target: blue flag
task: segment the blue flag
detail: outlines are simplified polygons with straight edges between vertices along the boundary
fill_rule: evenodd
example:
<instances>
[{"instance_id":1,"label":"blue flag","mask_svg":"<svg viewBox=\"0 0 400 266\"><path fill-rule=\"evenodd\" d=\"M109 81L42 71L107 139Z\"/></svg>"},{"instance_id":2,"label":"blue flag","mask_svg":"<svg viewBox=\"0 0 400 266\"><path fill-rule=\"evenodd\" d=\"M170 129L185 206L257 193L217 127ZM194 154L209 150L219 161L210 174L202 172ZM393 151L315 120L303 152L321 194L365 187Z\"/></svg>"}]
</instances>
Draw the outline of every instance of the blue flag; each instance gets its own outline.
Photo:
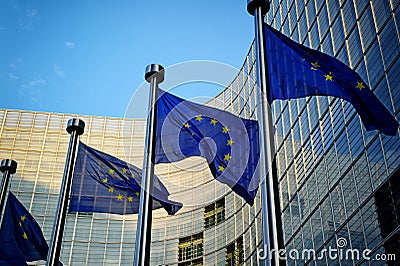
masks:
<instances>
[{"instance_id":1,"label":"blue flag","mask_svg":"<svg viewBox=\"0 0 400 266\"><path fill-rule=\"evenodd\" d=\"M0 266L24 266L28 265L25 261L19 260L0 260Z\"/></svg>"},{"instance_id":2,"label":"blue flag","mask_svg":"<svg viewBox=\"0 0 400 266\"><path fill-rule=\"evenodd\" d=\"M133 214L139 212L140 190L142 171L138 168L119 159L90 147L80 141L79 145L72 184L72 188L69 207L69 212L95 212L121 214ZM153 209L157 209L162 207L171 215L175 214L182 206L181 203L170 201L168 198L169 194L166 188L156 176L154 178Z\"/></svg>"},{"instance_id":3,"label":"blue flag","mask_svg":"<svg viewBox=\"0 0 400 266\"><path fill-rule=\"evenodd\" d=\"M308 96L334 96L345 100L351 103L360 116L366 129L369 130L377 129L386 134L391 135L395 135L399 125L395 119L369 88L357 73L335 58L320 52L308 48L293 41L278 31L265 24L264 27L266 43L266 51L270 91L269 100L272 101L276 99L290 99Z\"/></svg>"},{"instance_id":4,"label":"blue flag","mask_svg":"<svg viewBox=\"0 0 400 266\"><path fill-rule=\"evenodd\" d=\"M251 205L253 205L259 182L258 164L260 151L259 152L258 125L257 121L244 119L227 112L181 99L167 92L159 90L159 97L157 103L157 118L155 163L162 163L175 162L191 156L200 156L206 159L212 174L216 179L227 185Z\"/></svg>"},{"instance_id":5,"label":"blue flag","mask_svg":"<svg viewBox=\"0 0 400 266\"><path fill-rule=\"evenodd\" d=\"M26 262L29 261L46 260L48 250L48 246L40 227L28 211L11 192L9 192L0 232L0 265L27 265Z\"/></svg>"}]
</instances>

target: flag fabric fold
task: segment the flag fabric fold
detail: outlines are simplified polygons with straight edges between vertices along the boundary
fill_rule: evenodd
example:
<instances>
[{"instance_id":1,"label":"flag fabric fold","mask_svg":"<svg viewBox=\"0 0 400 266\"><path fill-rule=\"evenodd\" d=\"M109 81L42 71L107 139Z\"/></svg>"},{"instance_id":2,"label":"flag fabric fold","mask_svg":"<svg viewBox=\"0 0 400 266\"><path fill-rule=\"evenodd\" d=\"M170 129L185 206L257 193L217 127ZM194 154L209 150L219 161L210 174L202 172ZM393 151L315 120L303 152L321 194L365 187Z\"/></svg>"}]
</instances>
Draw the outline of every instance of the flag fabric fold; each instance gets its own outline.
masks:
<instances>
[{"instance_id":1,"label":"flag fabric fold","mask_svg":"<svg viewBox=\"0 0 400 266\"><path fill-rule=\"evenodd\" d=\"M358 113L366 129L371 130L376 129L388 135L395 135L398 129L399 125L393 116L380 101L356 72L337 59L321 52L306 47L297 43L268 25L264 24L267 63L268 67L269 87L269 100L272 101L276 99L290 99L311 96L334 96L350 102Z\"/></svg>"},{"instance_id":2,"label":"flag fabric fold","mask_svg":"<svg viewBox=\"0 0 400 266\"><path fill-rule=\"evenodd\" d=\"M259 154L258 123L254 120L244 119L225 111L184 100L169 93L159 89L157 104L157 118L155 163L166 163L175 162L191 156L197 156L204 157L214 178L227 185L235 192L246 200L249 204L253 205L259 182L259 174L258 170Z\"/></svg>"},{"instance_id":3,"label":"flag fabric fold","mask_svg":"<svg viewBox=\"0 0 400 266\"><path fill-rule=\"evenodd\" d=\"M27 265L26 262L31 261L46 260L48 250L48 246L40 227L28 211L19 201L12 192L9 192L4 214L2 224L0 231L0 265Z\"/></svg>"},{"instance_id":4,"label":"flag fabric fold","mask_svg":"<svg viewBox=\"0 0 400 266\"><path fill-rule=\"evenodd\" d=\"M72 185L69 208L69 212L96 212L120 214L134 214L139 212L139 209L142 171L137 167L121 160L115 157L99 151L80 142L76 161ZM172 201L168 199L169 194L166 188L156 176L154 177L153 209L163 208L171 215L175 214L182 206L181 203Z\"/></svg>"}]
</instances>

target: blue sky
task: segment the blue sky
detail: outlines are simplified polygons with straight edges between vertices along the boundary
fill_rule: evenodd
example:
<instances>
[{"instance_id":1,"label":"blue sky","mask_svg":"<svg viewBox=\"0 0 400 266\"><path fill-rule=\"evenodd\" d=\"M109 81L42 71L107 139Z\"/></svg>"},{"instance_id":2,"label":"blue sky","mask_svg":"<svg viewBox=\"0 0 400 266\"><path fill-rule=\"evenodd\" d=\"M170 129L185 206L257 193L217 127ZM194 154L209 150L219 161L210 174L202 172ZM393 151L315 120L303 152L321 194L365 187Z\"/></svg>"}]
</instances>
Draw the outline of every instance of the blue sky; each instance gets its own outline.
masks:
<instances>
[{"instance_id":1,"label":"blue sky","mask_svg":"<svg viewBox=\"0 0 400 266\"><path fill-rule=\"evenodd\" d=\"M166 67L182 62L194 60L209 60L216 61L240 68L254 38L253 19L246 11L246 1L219 0L187 1L167 1L163 0L143 1L134 0L128 1L87 0L59 1L21 1L2 0L0 4L0 108L107 116L114 117L123 117L127 106L135 90L144 82L144 68L151 63L159 63ZM186 90L181 88L183 96L194 96L201 92L201 96L214 96L221 88L201 89L192 86Z\"/></svg>"}]
</instances>

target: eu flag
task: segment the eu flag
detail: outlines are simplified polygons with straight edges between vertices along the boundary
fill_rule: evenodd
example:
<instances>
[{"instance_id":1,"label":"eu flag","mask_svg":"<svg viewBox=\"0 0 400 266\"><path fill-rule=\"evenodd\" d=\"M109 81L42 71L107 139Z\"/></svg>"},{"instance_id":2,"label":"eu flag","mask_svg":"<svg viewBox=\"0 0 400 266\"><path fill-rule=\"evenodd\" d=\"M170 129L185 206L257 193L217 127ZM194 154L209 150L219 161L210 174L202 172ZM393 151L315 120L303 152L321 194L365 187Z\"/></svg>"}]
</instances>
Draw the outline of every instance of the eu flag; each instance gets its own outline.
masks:
<instances>
[{"instance_id":1,"label":"eu flag","mask_svg":"<svg viewBox=\"0 0 400 266\"><path fill-rule=\"evenodd\" d=\"M70 199L69 212L96 212L120 214L133 214L139 212L140 190L142 171L137 167L112 156L97 150L80 142L77 156L72 184L72 189ZM168 198L169 194L166 188L156 176L154 176L153 210L163 207L170 215L174 214L182 207L181 203L170 201Z\"/></svg>"},{"instance_id":2,"label":"eu flag","mask_svg":"<svg viewBox=\"0 0 400 266\"><path fill-rule=\"evenodd\" d=\"M190 156L200 156L206 159L212 174L216 179L227 185L251 205L253 205L259 182L258 168L259 154L258 123L254 120L243 119L228 112L184 100L169 93L159 90L159 97L157 101L157 118L155 163L166 163L179 161Z\"/></svg>"},{"instance_id":3,"label":"eu flag","mask_svg":"<svg viewBox=\"0 0 400 266\"><path fill-rule=\"evenodd\" d=\"M29 261L46 260L48 250L48 246L40 227L28 211L11 192L9 192L0 232L0 265L27 265L26 262Z\"/></svg>"},{"instance_id":4,"label":"eu flag","mask_svg":"<svg viewBox=\"0 0 400 266\"><path fill-rule=\"evenodd\" d=\"M269 100L298 98L308 96L332 96L341 98L351 103L360 116L366 129L369 130L377 129L386 134L391 135L395 135L399 125L395 119L369 88L357 73L337 59L323 53L308 48L293 41L278 31L265 24L264 26L269 80Z\"/></svg>"}]
</instances>

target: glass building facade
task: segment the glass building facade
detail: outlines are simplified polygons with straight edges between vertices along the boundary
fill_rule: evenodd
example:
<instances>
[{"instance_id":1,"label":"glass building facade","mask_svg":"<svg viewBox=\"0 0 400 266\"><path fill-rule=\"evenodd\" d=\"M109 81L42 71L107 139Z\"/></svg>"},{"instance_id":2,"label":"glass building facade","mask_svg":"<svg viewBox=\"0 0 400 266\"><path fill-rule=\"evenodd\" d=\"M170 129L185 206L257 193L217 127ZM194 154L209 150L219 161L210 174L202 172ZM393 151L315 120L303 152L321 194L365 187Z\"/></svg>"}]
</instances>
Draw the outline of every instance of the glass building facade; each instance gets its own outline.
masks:
<instances>
[{"instance_id":1,"label":"glass building facade","mask_svg":"<svg viewBox=\"0 0 400 266\"><path fill-rule=\"evenodd\" d=\"M309 97L290 101L275 101L272 106L275 131L276 157L285 248L289 252L288 265L371 265L396 264L388 260L368 260L361 258L333 258L326 255L325 250L330 248L343 249L371 250L371 256L395 254L399 261L400 239L400 138L383 135L376 131L366 131L350 103L331 97ZM175 216L168 216L162 209L154 211L151 256L151 265L259 265L257 250L263 247L261 205L261 192L257 194L254 206L250 206L228 188L214 180L205 161L200 158L189 158L181 162L156 166L156 173L169 189L172 200L180 201L185 205ZM336 57L357 71L393 115L400 119L400 9L398 0L272 0L267 22L296 41ZM141 167L145 132L145 120L44 113L0 109L0 158L11 158L18 162L17 172L12 178L10 188L36 219L42 228L46 239L50 239L69 140L65 127L69 117L79 117L87 123L81 139L84 143ZM65 265L132 265L135 246L137 215L126 215L74 213L68 214L63 241L61 262ZM238 75L227 88L207 104L249 118L256 118L255 55L252 46ZM315 250L317 260L301 255L303 250Z\"/></svg>"},{"instance_id":2,"label":"glass building facade","mask_svg":"<svg viewBox=\"0 0 400 266\"><path fill-rule=\"evenodd\" d=\"M275 137L285 247L287 251L294 250L314 249L319 260L313 260L300 256L298 260L289 259L288 265L382 265L380 258L388 254L395 254L399 261L400 255L398 183L400 159L400 143L398 134L393 137L383 135L375 131L365 131L358 116L349 103L330 97L312 97L290 101L276 101L273 105L274 120L277 131ZM400 89L399 84L400 62L399 28L400 16L399 1L389 0L360 1L356 0L299 0L293 1L271 0L271 9L267 16L267 22L297 42L332 55L356 70L393 115L399 119L400 103ZM371 249L371 260L328 257L325 252L329 247L340 250L356 249L360 251ZM389 258L386 263L395 265Z\"/></svg>"}]
</instances>

